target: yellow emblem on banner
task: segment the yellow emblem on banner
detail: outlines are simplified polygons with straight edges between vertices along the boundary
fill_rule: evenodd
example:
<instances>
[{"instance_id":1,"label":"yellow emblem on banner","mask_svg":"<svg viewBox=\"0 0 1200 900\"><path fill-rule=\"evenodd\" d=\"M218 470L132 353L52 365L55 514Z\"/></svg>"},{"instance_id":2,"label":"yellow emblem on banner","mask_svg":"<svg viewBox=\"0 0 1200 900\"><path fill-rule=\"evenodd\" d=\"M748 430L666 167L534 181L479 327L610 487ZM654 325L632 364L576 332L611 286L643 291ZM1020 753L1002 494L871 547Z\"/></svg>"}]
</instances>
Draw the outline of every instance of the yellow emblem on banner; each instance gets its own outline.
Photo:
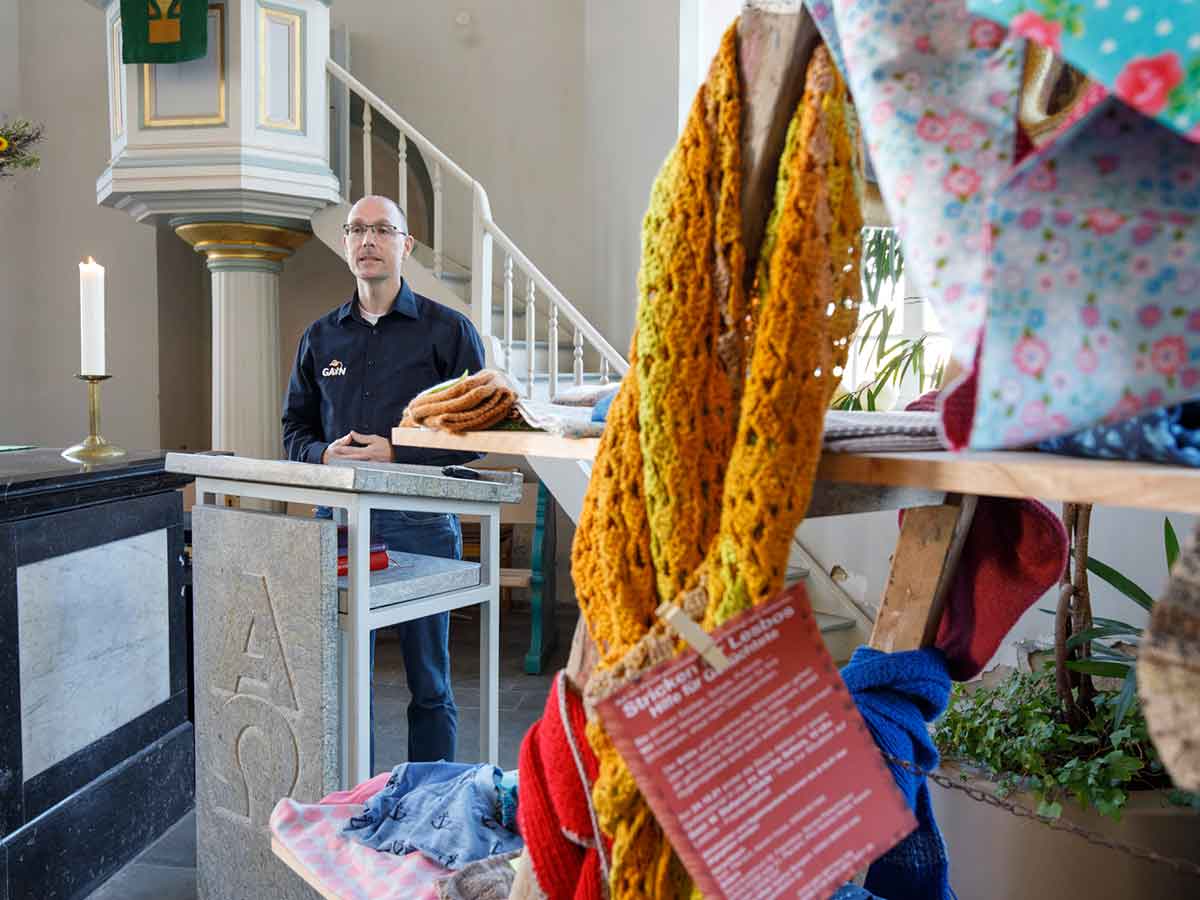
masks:
<instances>
[{"instance_id":1,"label":"yellow emblem on banner","mask_svg":"<svg viewBox=\"0 0 1200 900\"><path fill-rule=\"evenodd\" d=\"M170 0L170 4L164 13L163 7L168 0L147 0L148 6L148 40L150 44L163 44L178 43L181 39L181 30L182 8L181 0Z\"/></svg>"}]
</instances>

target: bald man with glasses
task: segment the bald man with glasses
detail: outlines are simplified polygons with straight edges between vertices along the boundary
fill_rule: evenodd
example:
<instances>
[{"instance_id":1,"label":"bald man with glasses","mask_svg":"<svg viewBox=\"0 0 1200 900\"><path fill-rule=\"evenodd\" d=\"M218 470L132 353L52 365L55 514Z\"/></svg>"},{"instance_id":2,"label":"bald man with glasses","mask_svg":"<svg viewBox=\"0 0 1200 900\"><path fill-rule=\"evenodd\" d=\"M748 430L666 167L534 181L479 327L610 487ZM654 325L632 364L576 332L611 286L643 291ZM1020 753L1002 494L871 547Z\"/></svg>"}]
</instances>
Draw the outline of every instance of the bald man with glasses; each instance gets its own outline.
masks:
<instances>
[{"instance_id":1,"label":"bald man with glasses","mask_svg":"<svg viewBox=\"0 0 1200 900\"><path fill-rule=\"evenodd\" d=\"M289 460L319 463L342 459L443 466L473 461L476 455L391 446L388 436L414 395L441 382L484 367L484 348L476 330L467 317L412 291L401 270L414 245L403 210L387 197L367 196L353 205L343 229L347 263L356 280L356 291L345 303L313 322L301 338L284 405L283 438ZM458 714L451 689L448 641L448 612L398 625L411 699L408 709L408 761L454 760ZM415 512L373 511L370 539L385 542L390 550L459 559L462 554L461 530L456 516ZM329 517L331 511L321 507L316 514ZM374 743L372 739L371 767L374 772Z\"/></svg>"}]
</instances>

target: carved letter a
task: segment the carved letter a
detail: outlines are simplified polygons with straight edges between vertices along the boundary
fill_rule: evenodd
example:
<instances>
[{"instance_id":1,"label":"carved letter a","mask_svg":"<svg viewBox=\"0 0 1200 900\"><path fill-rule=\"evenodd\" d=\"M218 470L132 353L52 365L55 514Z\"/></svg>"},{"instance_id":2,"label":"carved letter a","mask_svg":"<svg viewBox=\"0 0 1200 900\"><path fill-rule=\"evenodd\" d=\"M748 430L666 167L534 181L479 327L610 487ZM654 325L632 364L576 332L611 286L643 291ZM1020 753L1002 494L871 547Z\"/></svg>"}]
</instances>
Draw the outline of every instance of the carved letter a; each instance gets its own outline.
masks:
<instances>
[{"instance_id":1,"label":"carved letter a","mask_svg":"<svg viewBox=\"0 0 1200 900\"><path fill-rule=\"evenodd\" d=\"M217 669L218 682L215 686L230 693L256 696L281 709L299 710L265 576L244 574L239 577L234 601L231 605L231 620L227 623L221 656L221 664Z\"/></svg>"}]
</instances>

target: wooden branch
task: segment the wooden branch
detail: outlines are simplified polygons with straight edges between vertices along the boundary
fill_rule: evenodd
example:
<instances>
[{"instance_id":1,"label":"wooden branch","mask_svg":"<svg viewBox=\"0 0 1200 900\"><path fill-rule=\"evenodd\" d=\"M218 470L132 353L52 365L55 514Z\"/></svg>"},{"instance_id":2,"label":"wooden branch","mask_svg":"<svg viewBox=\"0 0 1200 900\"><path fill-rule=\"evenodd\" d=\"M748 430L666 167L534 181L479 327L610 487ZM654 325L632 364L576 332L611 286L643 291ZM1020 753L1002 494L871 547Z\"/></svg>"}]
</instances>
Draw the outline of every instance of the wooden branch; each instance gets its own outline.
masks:
<instances>
[{"instance_id":1,"label":"wooden branch","mask_svg":"<svg viewBox=\"0 0 1200 900\"><path fill-rule=\"evenodd\" d=\"M885 593L870 640L870 647L887 652L909 650L932 646L936 638L946 597L973 517L977 498L965 495L946 505L909 510L905 514Z\"/></svg>"},{"instance_id":2,"label":"wooden branch","mask_svg":"<svg viewBox=\"0 0 1200 900\"><path fill-rule=\"evenodd\" d=\"M753 280L760 247L773 203L778 166L790 121L803 95L807 67L812 53L819 41L817 29L807 11L798 1L758 0L743 10L738 27L738 60L743 92L742 155L743 182L741 202L747 285Z\"/></svg>"}]
</instances>

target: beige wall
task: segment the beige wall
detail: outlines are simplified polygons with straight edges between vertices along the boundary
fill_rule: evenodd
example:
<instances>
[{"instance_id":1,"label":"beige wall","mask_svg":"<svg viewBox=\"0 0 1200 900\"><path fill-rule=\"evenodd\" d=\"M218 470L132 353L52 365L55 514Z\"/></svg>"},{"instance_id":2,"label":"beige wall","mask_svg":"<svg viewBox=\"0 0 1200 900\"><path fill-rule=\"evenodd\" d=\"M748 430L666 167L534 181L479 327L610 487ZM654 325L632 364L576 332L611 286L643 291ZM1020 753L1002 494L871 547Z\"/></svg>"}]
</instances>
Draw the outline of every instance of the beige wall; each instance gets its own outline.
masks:
<instances>
[{"instance_id":1,"label":"beige wall","mask_svg":"<svg viewBox=\"0 0 1200 900\"><path fill-rule=\"evenodd\" d=\"M587 309L595 325L623 355L627 353L636 313L636 279L640 258L642 224L652 183L677 134L680 21L679 0L586 0L585 43L586 67L586 166L593 227L591 295Z\"/></svg>"},{"instance_id":2,"label":"beige wall","mask_svg":"<svg viewBox=\"0 0 1200 900\"><path fill-rule=\"evenodd\" d=\"M134 223L127 215L95 206L95 180L108 157L103 13L84 3L71 3L69 16L60 5L28 0L5 0L0 11L0 112L31 118L45 123L41 173L16 176L0 188L0 332L0 386L0 441L21 440L55 447L74 443L86 433L86 389L73 378L79 367L78 260L90 254L107 267L108 366L114 378L104 386L103 432L112 440L132 449L159 446L157 320L155 229Z\"/></svg>"},{"instance_id":3,"label":"beige wall","mask_svg":"<svg viewBox=\"0 0 1200 900\"><path fill-rule=\"evenodd\" d=\"M30 207L29 178L7 178L0 180L0 444L29 441L25 412L28 408L24 384L17 367L26 360L20 348L28 345L28 316L26 306L30 271L21 261L29 259L30 230L17 211ZM21 108L20 59L20 5L4 1L0 6L0 117Z\"/></svg>"},{"instance_id":4,"label":"beige wall","mask_svg":"<svg viewBox=\"0 0 1200 900\"><path fill-rule=\"evenodd\" d=\"M211 448L211 318L211 280L202 256L163 224L157 234L158 322L158 356L160 379L159 412L162 448L197 451Z\"/></svg>"}]
</instances>

